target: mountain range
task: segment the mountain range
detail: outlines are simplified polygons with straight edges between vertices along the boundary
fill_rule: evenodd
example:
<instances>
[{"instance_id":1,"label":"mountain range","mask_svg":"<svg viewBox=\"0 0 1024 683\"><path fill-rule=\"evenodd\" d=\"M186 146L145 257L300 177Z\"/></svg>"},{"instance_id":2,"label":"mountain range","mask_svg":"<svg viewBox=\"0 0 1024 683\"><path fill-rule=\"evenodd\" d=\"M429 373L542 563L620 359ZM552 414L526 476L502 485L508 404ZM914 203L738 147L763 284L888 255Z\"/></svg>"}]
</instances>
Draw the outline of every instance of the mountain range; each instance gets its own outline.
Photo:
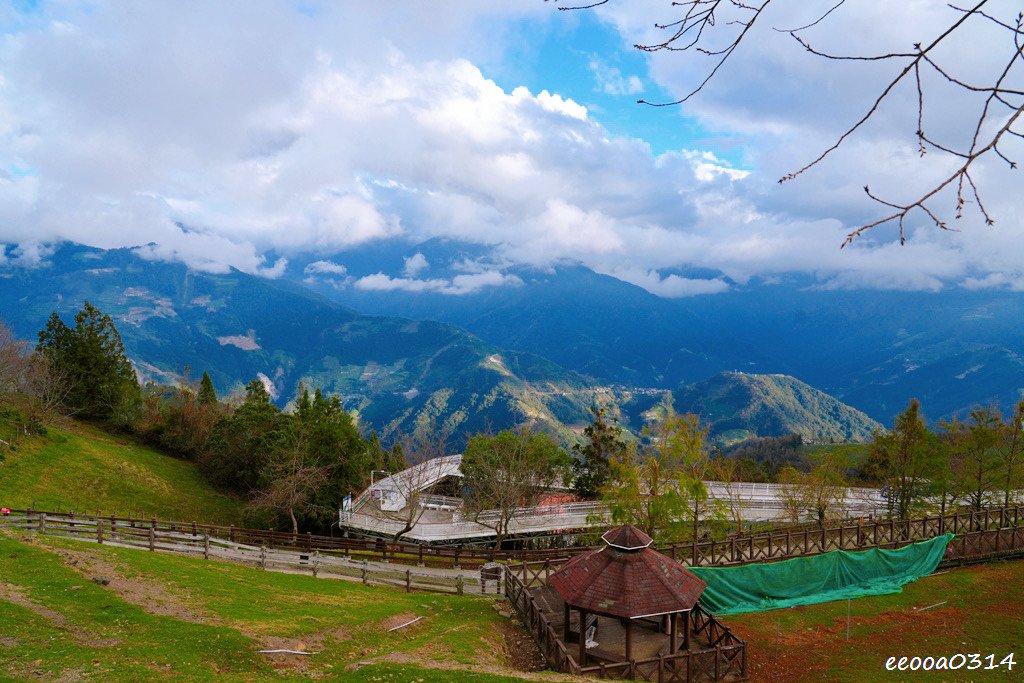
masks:
<instances>
[{"instance_id":1,"label":"mountain range","mask_svg":"<svg viewBox=\"0 0 1024 683\"><path fill-rule=\"evenodd\" d=\"M361 311L442 320L464 328L483 339L516 350L541 355L566 368L613 384L674 389L727 371L791 375L821 389L887 425L912 397L921 399L926 416L932 424L981 404L995 403L1008 410L1024 393L1024 292L948 287L939 291L837 289L834 284L792 274L737 283L723 274L695 270L674 272L678 277L721 280L729 286L726 292L671 299L656 296L640 287L574 264L545 269L510 268L502 272L518 279L518 286L492 287L458 295L436 291L361 288L359 278L376 272L399 273L405 261L418 253L428 265L418 278L450 278L473 263L479 248L443 240L385 250L345 252L334 259L348 269L346 281L300 276L301 263L288 276L300 279L327 297Z\"/></svg>"},{"instance_id":2,"label":"mountain range","mask_svg":"<svg viewBox=\"0 0 1024 683\"><path fill-rule=\"evenodd\" d=\"M866 438L916 396L933 422L981 403L1012 404L1024 388L1024 296L1016 293L956 290L934 293L826 290L802 279L728 285L729 292L677 299L659 298L636 286L576 265L544 270L504 269L505 286L461 290L359 287L359 277L400 270L415 254L427 272L405 282L452 282L479 254L469 247L437 240L412 247L347 252L328 262L295 261L281 280L258 277L233 270L223 273L194 272L181 264L146 260L134 249L101 250L69 244L59 245L43 264L29 268L9 261L0 268L0 314L20 336L32 339L54 309L68 320L86 298L115 318L130 356L144 380L171 381L188 365L194 376L207 369L221 394L236 392L249 380L259 376L280 405L288 403L300 381L339 394L364 427L388 434L432 421L460 440L472 432L527 423L552 431L568 444L577 439L593 402L616 405L624 427L638 433L650 409L670 394L678 410L699 412L719 441L796 432L813 442ZM680 277L707 278L715 274L681 271Z\"/></svg>"},{"instance_id":3,"label":"mountain range","mask_svg":"<svg viewBox=\"0 0 1024 683\"><path fill-rule=\"evenodd\" d=\"M68 322L86 299L115 319L129 356L143 380L174 382L188 366L194 376L207 370L221 394L239 391L247 381L259 377L280 405L293 398L299 381L339 395L364 426L390 434L396 430L411 431L421 422L432 422L456 435L527 422L559 434L566 442L573 438L565 426L587 420L587 408L601 389L585 378L533 354L502 350L450 324L393 317L361 315L295 284L248 275L235 270L222 274L197 273L180 264L146 261L130 249L100 250L63 244L42 267L0 271L0 312L20 337L32 339L53 310Z\"/></svg>"}]
</instances>

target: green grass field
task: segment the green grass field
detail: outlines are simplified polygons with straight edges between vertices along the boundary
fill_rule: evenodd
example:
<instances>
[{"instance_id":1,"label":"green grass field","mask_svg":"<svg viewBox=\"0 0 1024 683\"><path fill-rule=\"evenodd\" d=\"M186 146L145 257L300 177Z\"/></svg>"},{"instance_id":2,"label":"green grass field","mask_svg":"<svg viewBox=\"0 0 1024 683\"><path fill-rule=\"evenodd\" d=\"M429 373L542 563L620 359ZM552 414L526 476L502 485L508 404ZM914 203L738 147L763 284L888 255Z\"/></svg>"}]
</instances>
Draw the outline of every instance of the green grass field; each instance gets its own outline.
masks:
<instances>
[{"instance_id":1,"label":"green grass field","mask_svg":"<svg viewBox=\"0 0 1024 683\"><path fill-rule=\"evenodd\" d=\"M243 502L217 492L204 480L194 465L78 422L73 422L65 428L49 427L46 434L21 440L16 451L8 451L0 465L0 506L65 511L100 512L107 514L129 515L140 512L163 519L237 525L242 519Z\"/></svg>"},{"instance_id":2,"label":"green grass field","mask_svg":"<svg viewBox=\"0 0 1024 683\"><path fill-rule=\"evenodd\" d=\"M262 680L324 678L350 681L509 681L506 652L520 649L517 638L527 636L514 622L497 614L488 601L480 598L418 594L350 582L263 571L234 564L135 550L104 547L68 540L0 533L0 625L0 680L212 680ZM320 653L312 656L259 654L259 649L297 649ZM386 630L418 617L423 620L393 633ZM112 580L107 587L90 580L96 575Z\"/></svg>"},{"instance_id":3,"label":"green grass field","mask_svg":"<svg viewBox=\"0 0 1024 683\"><path fill-rule=\"evenodd\" d=\"M412 593L342 581L263 571L231 563L5 532L0 535L0 680L240 680L251 681L319 678L350 681L447 681L580 680L536 670L536 651L518 622L500 616L484 598ZM889 681L896 675L883 669L887 657L993 653L999 659L1020 648L1024 610L1018 598L1024 588L1024 563L1017 561L950 570L907 585L902 593L852 600L850 640L846 640L846 601L723 618L748 644L752 681ZM923 680L1020 680L1020 664L1014 670L900 674ZM283 648L316 652L311 656L259 654L258 650ZM421 616L421 621L392 633L387 630ZM111 579L106 587L93 582L93 576Z\"/></svg>"}]
</instances>

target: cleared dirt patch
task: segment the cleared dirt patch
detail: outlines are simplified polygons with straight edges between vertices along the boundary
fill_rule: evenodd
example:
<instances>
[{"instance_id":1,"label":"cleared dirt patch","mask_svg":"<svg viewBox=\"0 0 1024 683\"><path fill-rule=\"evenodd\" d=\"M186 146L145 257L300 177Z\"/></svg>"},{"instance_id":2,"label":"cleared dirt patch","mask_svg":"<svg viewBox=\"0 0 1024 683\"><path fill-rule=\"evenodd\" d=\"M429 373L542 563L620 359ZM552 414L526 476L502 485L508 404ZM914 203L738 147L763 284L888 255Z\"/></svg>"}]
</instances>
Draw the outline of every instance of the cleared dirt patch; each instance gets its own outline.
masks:
<instances>
[{"instance_id":1,"label":"cleared dirt patch","mask_svg":"<svg viewBox=\"0 0 1024 683\"><path fill-rule=\"evenodd\" d=\"M547 667L546 660L533 639L518 623L502 622L498 627L502 642L506 666L515 670L524 672L541 671Z\"/></svg>"},{"instance_id":2,"label":"cleared dirt patch","mask_svg":"<svg viewBox=\"0 0 1024 683\"><path fill-rule=\"evenodd\" d=\"M474 665L468 666L453 662L441 662L421 658L409 653L393 653L381 657L370 659L350 665L347 669L352 670L372 663L383 662L417 665L426 668L457 672L469 671L487 673L526 680L559 681L578 683L585 680L590 680L567 674L559 674L549 671L543 673L511 670L502 666ZM458 675L454 674L451 680L459 680Z\"/></svg>"},{"instance_id":3,"label":"cleared dirt patch","mask_svg":"<svg viewBox=\"0 0 1024 683\"><path fill-rule=\"evenodd\" d=\"M417 615L412 612L404 612L390 616L379 623L381 630L386 631L396 627L401 626L415 619ZM409 628L413 628L419 625L422 621L421 621L401 629L403 631Z\"/></svg>"},{"instance_id":4,"label":"cleared dirt patch","mask_svg":"<svg viewBox=\"0 0 1024 683\"><path fill-rule=\"evenodd\" d=\"M34 613L42 617L56 626L62 628L67 625L67 618L62 614L45 606L35 602L28 597L20 586L0 582L0 598L7 601L28 609Z\"/></svg>"},{"instance_id":5,"label":"cleared dirt patch","mask_svg":"<svg viewBox=\"0 0 1024 683\"><path fill-rule=\"evenodd\" d=\"M167 616L191 623L214 624L218 621L215 617L193 606L186 604L182 597L170 591L159 583L124 576L117 567L106 560L90 552L64 549L52 549L61 557L64 564L88 579L101 578L110 581L105 587L114 592L123 600L144 610L152 615Z\"/></svg>"},{"instance_id":6,"label":"cleared dirt patch","mask_svg":"<svg viewBox=\"0 0 1024 683\"><path fill-rule=\"evenodd\" d=\"M283 637L264 635L246 634L258 641L260 650L275 650L280 649L314 653L320 652L329 645L350 640L349 632L343 626L328 631L292 637ZM272 666L277 669L304 672L315 662L311 661L315 655L310 655L283 653L263 653L263 655Z\"/></svg>"},{"instance_id":7,"label":"cleared dirt patch","mask_svg":"<svg viewBox=\"0 0 1024 683\"><path fill-rule=\"evenodd\" d=\"M122 643L117 639L90 638L86 634L80 633L69 626L69 621L65 615L50 608L36 602L26 595L24 590L19 586L0 582L0 599L16 604L29 610L48 621L54 626L69 633L77 643L91 647L112 647ZM10 637L8 647L14 647L20 642Z\"/></svg>"}]
</instances>

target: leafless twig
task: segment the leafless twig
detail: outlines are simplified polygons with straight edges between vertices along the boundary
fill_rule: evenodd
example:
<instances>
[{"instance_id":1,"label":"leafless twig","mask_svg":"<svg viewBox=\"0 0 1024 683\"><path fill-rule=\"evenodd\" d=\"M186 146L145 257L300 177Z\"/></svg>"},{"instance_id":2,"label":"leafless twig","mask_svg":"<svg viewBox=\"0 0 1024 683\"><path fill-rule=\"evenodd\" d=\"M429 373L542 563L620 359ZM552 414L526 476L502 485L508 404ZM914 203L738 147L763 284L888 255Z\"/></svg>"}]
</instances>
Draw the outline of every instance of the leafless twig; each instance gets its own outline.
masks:
<instances>
[{"instance_id":1,"label":"leafless twig","mask_svg":"<svg viewBox=\"0 0 1024 683\"><path fill-rule=\"evenodd\" d=\"M898 63L900 67L893 78L880 84L879 92L864 112L808 163L778 179L782 183L793 180L821 163L865 126L875 116L900 84L911 77L916 91L916 135L918 154L924 156L930 149L962 161L951 175L945 176L912 201L885 200L865 186L865 193L874 201L895 211L851 231L843 243L843 247L873 228L893 221L898 225L901 244L906 242L905 220L918 209L939 229L951 230L949 223L933 205L941 191L955 186L954 220L963 219L965 205L972 202L983 221L989 226L995 222L984 203L972 169L985 154L1004 161L1012 171L1019 167L1008 148L999 144L1007 139L1024 139L1024 130L1016 127L1024 110L1024 90L1011 86L1011 75L1018 78L1024 61L1024 12L1010 19L985 10L991 0L980 0L970 7L948 6L957 16L931 39L915 43L912 50L860 55L837 54L814 46L805 32L834 17L846 2L839 0L813 20L794 29L773 29L791 36L807 53L833 61ZM656 107L684 104L707 86L745 41L756 40L755 26L772 0L759 0L749 3L738 0L685 0L670 3L683 13L677 21L654 25L670 33L664 41L635 47L645 52L670 51L691 51L714 59L704 78L682 98L664 102L637 101ZM936 49L965 35L964 26L980 20L1004 29L1011 39L1004 66L993 70L990 83L971 83L935 57ZM972 131L969 142L959 144L941 141L926 132L926 75L935 76L958 92L983 97L977 109L964 106L958 116ZM606 4L607 0L580 7L562 7L558 9L584 9ZM971 49L985 49L996 55L999 45L987 45L982 48L971 45Z\"/></svg>"}]
</instances>

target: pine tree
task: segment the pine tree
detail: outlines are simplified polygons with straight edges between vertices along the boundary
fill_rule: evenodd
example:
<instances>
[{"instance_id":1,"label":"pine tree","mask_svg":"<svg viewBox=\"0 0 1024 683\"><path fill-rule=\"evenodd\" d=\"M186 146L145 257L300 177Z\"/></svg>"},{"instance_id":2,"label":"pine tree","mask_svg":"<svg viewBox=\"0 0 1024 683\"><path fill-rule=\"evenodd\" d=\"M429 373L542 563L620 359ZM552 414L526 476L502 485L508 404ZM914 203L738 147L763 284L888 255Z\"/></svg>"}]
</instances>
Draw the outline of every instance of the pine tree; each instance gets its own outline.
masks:
<instances>
[{"instance_id":1,"label":"pine tree","mask_svg":"<svg viewBox=\"0 0 1024 683\"><path fill-rule=\"evenodd\" d=\"M140 400L140 391L135 372L125 353L121 338L110 316L103 313L86 301L82 309L75 316L75 328L68 328L54 311L40 335L37 349L57 371L65 375L69 381L67 408L87 418L128 420L137 408Z\"/></svg>"},{"instance_id":2,"label":"pine tree","mask_svg":"<svg viewBox=\"0 0 1024 683\"><path fill-rule=\"evenodd\" d=\"M216 406L218 401L217 395L211 379L208 373L204 370L202 377L198 397L199 404L205 406Z\"/></svg>"},{"instance_id":3,"label":"pine tree","mask_svg":"<svg viewBox=\"0 0 1024 683\"><path fill-rule=\"evenodd\" d=\"M605 417L604 407L591 406L590 410L593 416L592 423L584 429L584 435L589 441L584 445L574 445L573 451L577 458L573 463L574 489L579 497L585 499L595 499L608 479L609 473L609 461L613 458L622 458L626 451L627 445L621 440L622 430L617 424L609 423Z\"/></svg>"},{"instance_id":4,"label":"pine tree","mask_svg":"<svg viewBox=\"0 0 1024 683\"><path fill-rule=\"evenodd\" d=\"M906 409L895 417L893 430L886 432L880 432L875 435L870 452L863 468L866 474L882 483L889 496L890 514L897 519L908 519L925 504L925 497L932 482L940 476L939 452L930 446L930 436L917 399L911 399Z\"/></svg>"}]
</instances>

